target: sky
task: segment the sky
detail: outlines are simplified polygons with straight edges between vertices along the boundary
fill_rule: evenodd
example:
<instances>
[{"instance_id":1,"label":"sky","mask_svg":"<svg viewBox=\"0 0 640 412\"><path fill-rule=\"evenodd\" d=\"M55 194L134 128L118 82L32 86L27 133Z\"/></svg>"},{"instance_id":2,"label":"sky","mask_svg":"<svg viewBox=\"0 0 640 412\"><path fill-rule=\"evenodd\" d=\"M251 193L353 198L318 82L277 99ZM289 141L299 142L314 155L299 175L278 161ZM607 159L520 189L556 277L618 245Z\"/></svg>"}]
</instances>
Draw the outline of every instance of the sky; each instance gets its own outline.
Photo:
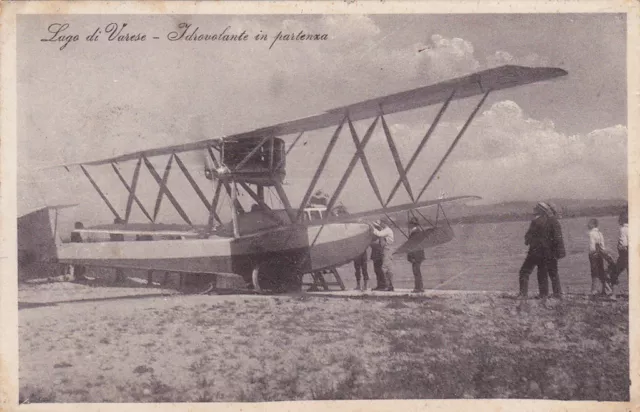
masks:
<instances>
[{"instance_id":1,"label":"sky","mask_svg":"<svg viewBox=\"0 0 640 412\"><path fill-rule=\"evenodd\" d=\"M19 215L47 204L82 203L80 215L90 221L109 219L109 211L77 168L40 170L48 166L103 158L133 151L228 135L323 112L332 108L441 81L504 64L560 67L570 74L557 80L492 93L422 199L446 195L479 195L487 203L555 198L626 198L627 172L626 36L625 15L603 14L506 15L404 15L54 16L22 15L18 18L18 207ZM414 189L422 187L477 102L479 97L453 102L408 177ZM286 190L295 205L299 202L334 130L307 132L287 160ZM440 107L434 106L387 117L405 165ZM378 128L365 151L384 198L398 177L383 132ZM352 210L379 208L361 165L357 166L340 200ZM330 192L336 186L355 150L345 129L317 188ZM183 22L202 33L248 33L249 42L209 42L167 41L167 36ZM194 220L204 220L205 210L193 191L176 172L168 183ZM124 208L127 192L108 167L89 170L120 210ZM108 42L104 31L108 23L127 24L122 33L142 33L160 39L134 43ZM277 32L327 34L326 41L277 41L271 45ZM49 25L69 23L62 35L78 35L80 40L59 49L64 43L50 40ZM142 201L152 209L158 187L148 174L139 182ZM189 154L184 159L204 186L200 154ZM104 30L97 42L83 41L97 28ZM401 188L393 204L408 202L408 195ZM178 219L167 203L163 209L168 221ZM365 120L355 125L361 137L369 124ZM252 41L253 35L266 32L267 41ZM126 177L132 176L132 165L120 165ZM153 163L162 169L167 159L155 158Z\"/></svg>"}]
</instances>

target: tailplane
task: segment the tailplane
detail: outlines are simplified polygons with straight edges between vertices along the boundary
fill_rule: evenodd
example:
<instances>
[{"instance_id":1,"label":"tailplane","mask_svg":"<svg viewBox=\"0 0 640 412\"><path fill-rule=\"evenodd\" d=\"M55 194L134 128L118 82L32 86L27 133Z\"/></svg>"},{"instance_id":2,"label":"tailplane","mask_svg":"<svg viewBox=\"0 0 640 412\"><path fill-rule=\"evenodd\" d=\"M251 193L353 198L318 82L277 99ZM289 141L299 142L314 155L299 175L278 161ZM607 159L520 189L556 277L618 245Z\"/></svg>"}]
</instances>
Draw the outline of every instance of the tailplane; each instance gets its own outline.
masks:
<instances>
[{"instance_id":1,"label":"tailplane","mask_svg":"<svg viewBox=\"0 0 640 412\"><path fill-rule=\"evenodd\" d=\"M60 235L58 232L58 210L76 206L75 205L64 205L48 206L34 211L22 216L18 217L17 227L18 253L18 260L19 268L23 268L35 263L52 263L57 262L57 246L62 243Z\"/></svg>"}]
</instances>

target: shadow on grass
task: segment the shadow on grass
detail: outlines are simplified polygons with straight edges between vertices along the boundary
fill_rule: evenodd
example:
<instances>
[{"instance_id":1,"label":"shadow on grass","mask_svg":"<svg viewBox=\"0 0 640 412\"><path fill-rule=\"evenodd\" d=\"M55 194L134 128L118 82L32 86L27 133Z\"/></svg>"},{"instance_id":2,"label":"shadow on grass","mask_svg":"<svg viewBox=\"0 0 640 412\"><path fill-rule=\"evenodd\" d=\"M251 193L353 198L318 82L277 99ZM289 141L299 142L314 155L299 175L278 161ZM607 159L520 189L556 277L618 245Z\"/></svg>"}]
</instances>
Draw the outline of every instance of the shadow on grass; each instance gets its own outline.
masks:
<instances>
[{"instance_id":1,"label":"shadow on grass","mask_svg":"<svg viewBox=\"0 0 640 412\"><path fill-rule=\"evenodd\" d=\"M44 303L32 302L18 302L18 309L26 309L44 307L52 307L60 304L77 303L97 302L106 301L128 300L137 299L141 299L163 297L181 296L176 294L154 293L156 294L133 295L109 297L93 298L80 299L64 300Z\"/></svg>"}]
</instances>

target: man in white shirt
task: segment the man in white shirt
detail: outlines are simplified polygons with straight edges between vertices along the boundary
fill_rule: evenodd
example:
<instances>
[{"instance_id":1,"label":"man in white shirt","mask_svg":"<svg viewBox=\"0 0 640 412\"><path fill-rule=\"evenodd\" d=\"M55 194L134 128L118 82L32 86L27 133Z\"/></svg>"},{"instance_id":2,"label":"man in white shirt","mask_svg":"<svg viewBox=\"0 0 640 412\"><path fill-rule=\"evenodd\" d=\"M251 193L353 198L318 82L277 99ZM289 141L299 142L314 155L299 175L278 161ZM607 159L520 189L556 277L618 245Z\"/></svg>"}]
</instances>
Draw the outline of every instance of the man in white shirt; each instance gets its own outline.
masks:
<instances>
[{"instance_id":1,"label":"man in white shirt","mask_svg":"<svg viewBox=\"0 0 640 412\"><path fill-rule=\"evenodd\" d=\"M604 261L605 247L604 238L598 227L598 220L594 218L589 220L588 226L589 232L589 257L592 281L591 294L593 296L600 294L605 295L611 295L612 293L610 285L604 269Z\"/></svg>"},{"instance_id":2,"label":"man in white shirt","mask_svg":"<svg viewBox=\"0 0 640 412\"><path fill-rule=\"evenodd\" d=\"M621 273L626 270L629 274L628 263L628 212L624 211L619 215L620 233L617 246L618 252L618 258L615 267L610 275L610 279L612 286L618 284L618 278Z\"/></svg>"},{"instance_id":3,"label":"man in white shirt","mask_svg":"<svg viewBox=\"0 0 640 412\"><path fill-rule=\"evenodd\" d=\"M392 230L388 225L386 219L381 219L370 225L373 235L378 238L382 249L383 254L382 269L386 278L386 291L393 291L394 289L392 281L393 279L393 269L392 245L394 241L394 235Z\"/></svg>"}]
</instances>

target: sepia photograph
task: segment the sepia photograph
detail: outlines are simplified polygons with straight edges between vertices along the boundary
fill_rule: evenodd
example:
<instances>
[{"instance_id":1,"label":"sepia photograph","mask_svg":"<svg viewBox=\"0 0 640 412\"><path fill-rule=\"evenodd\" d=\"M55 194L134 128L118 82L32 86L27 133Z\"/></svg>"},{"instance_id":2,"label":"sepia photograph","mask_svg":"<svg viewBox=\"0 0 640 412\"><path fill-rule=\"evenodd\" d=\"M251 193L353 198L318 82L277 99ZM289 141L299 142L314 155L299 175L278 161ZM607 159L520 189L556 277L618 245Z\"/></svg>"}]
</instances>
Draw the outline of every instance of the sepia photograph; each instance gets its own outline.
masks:
<instances>
[{"instance_id":1,"label":"sepia photograph","mask_svg":"<svg viewBox=\"0 0 640 412\"><path fill-rule=\"evenodd\" d=\"M106 13L33 11L15 14L15 154L3 146L3 159L15 158L14 244L5 244L3 259L15 259L16 274L5 273L16 290L18 404L117 403L255 403L287 401L495 399L616 402L628 409L631 399L629 312L631 293L629 263L628 80L628 13L622 11L547 13L392 13L383 5L350 12L269 11L181 12Z\"/></svg>"}]
</instances>

